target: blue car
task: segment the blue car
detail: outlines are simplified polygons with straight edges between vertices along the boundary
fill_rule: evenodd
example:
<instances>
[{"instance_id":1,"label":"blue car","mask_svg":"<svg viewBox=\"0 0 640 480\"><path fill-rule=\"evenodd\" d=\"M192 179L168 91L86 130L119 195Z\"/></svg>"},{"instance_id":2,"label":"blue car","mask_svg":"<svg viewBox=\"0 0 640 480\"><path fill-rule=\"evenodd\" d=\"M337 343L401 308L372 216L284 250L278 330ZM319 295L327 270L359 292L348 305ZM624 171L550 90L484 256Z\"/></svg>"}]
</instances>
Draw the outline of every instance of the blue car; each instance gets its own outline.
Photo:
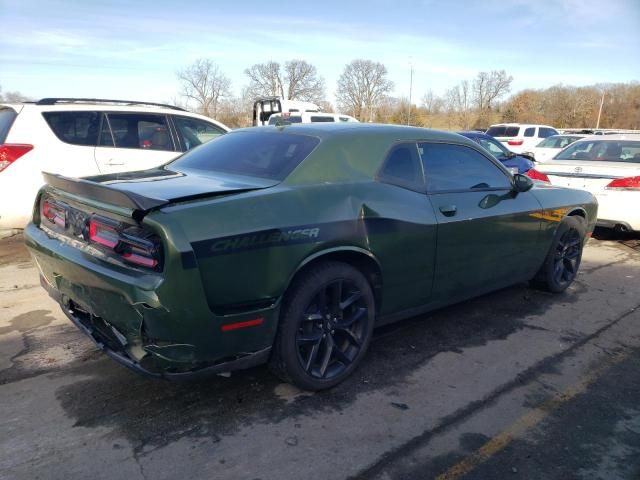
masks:
<instances>
[{"instance_id":1,"label":"blue car","mask_svg":"<svg viewBox=\"0 0 640 480\"><path fill-rule=\"evenodd\" d=\"M517 169L517 173L523 174L535 166L531 156L520 154L516 154L507 149L504 145L493 137L484 133L473 131L466 131L457 133L471 139L479 144L488 151L506 167L510 169Z\"/></svg>"}]
</instances>

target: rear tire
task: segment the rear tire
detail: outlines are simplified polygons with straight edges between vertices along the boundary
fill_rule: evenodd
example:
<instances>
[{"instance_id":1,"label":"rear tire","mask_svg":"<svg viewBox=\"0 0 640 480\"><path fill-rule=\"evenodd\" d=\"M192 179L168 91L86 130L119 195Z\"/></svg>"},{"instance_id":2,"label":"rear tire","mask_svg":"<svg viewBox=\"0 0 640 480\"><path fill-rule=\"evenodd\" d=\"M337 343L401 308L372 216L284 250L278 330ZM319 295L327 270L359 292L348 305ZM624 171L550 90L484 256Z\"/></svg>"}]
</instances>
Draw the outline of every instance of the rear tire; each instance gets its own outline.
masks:
<instances>
[{"instance_id":1,"label":"rear tire","mask_svg":"<svg viewBox=\"0 0 640 480\"><path fill-rule=\"evenodd\" d=\"M281 312L281 319L269 367L278 377L305 390L319 390L333 387L344 380L353 372L364 356L371 339L375 316L375 300L370 284L362 273L348 264L332 261L327 261L311 268L295 281L286 293Z\"/></svg>"},{"instance_id":2,"label":"rear tire","mask_svg":"<svg viewBox=\"0 0 640 480\"><path fill-rule=\"evenodd\" d=\"M564 218L559 225L544 262L539 271L531 282L533 287L556 293L560 293L567 289L576 278L581 261L586 232L585 220L578 216L570 216Z\"/></svg>"}]
</instances>

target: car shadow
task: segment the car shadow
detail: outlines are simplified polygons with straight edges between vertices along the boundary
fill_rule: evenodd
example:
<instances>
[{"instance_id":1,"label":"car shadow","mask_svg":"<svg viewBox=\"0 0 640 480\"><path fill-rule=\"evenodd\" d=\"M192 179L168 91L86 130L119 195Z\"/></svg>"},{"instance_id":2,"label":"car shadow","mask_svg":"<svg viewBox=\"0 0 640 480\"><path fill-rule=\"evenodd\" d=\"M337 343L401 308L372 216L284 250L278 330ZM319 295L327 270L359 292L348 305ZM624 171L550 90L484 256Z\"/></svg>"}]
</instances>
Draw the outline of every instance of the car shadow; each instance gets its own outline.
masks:
<instances>
[{"instance_id":1,"label":"car shadow","mask_svg":"<svg viewBox=\"0 0 640 480\"><path fill-rule=\"evenodd\" d=\"M439 353L449 351L457 352L508 336L523 328L536 328L525 325L522 319L528 315L541 314L557 302L559 297L530 289L527 285L517 285L479 298L377 329L364 362L349 379L331 390L308 395L282 383L263 366L234 373L228 378L215 376L205 380L177 383L147 378L126 369L100 354L86 355L53 375L77 376L77 380L58 388L56 396L66 415L74 420L74 425L87 428L108 427L114 429L115 434L126 437L134 447L134 453L144 454L185 437L208 438L216 441L246 425L254 423L276 423L287 417L312 414L323 411L339 411L352 403L358 395L403 383L419 368ZM563 294L561 302L576 302L582 291L577 290Z\"/></svg>"}]
</instances>

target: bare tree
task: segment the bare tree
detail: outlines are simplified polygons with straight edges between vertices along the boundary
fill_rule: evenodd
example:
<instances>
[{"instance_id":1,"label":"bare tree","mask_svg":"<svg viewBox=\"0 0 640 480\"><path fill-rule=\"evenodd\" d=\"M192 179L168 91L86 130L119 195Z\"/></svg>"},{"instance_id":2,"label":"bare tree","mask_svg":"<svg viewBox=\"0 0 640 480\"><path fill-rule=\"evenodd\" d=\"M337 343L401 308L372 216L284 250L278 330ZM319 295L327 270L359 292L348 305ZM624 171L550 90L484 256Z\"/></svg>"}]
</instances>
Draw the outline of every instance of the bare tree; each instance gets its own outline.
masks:
<instances>
[{"instance_id":1,"label":"bare tree","mask_svg":"<svg viewBox=\"0 0 640 480\"><path fill-rule=\"evenodd\" d=\"M0 101L4 101L8 103L19 103L25 101L29 101L32 99L24 95L18 91L9 91L2 93L2 89L0 85Z\"/></svg>"},{"instance_id":2,"label":"bare tree","mask_svg":"<svg viewBox=\"0 0 640 480\"><path fill-rule=\"evenodd\" d=\"M248 94L253 98L265 96L278 96L285 98L281 72L281 68L279 63L272 61L260 64L255 64L243 71L249 78L249 84L247 87Z\"/></svg>"},{"instance_id":3,"label":"bare tree","mask_svg":"<svg viewBox=\"0 0 640 480\"><path fill-rule=\"evenodd\" d=\"M318 103L324 100L325 92L324 79L318 75L316 67L304 60L294 59L285 63L284 72L284 77L287 84L287 99L296 100L310 101Z\"/></svg>"},{"instance_id":4,"label":"bare tree","mask_svg":"<svg viewBox=\"0 0 640 480\"><path fill-rule=\"evenodd\" d=\"M479 112L482 113L490 110L494 101L498 100L509 92L513 77L508 75L503 69L499 71L483 72L479 72L473 82L473 91L474 101Z\"/></svg>"},{"instance_id":5,"label":"bare tree","mask_svg":"<svg viewBox=\"0 0 640 480\"><path fill-rule=\"evenodd\" d=\"M294 59L285 63L283 69L279 63L272 61L253 65L243 71L249 79L248 91L252 98L267 96L279 96L285 99L293 100L312 101L318 103L324 99L325 95L324 79L318 75L316 67L304 60Z\"/></svg>"},{"instance_id":6,"label":"bare tree","mask_svg":"<svg viewBox=\"0 0 640 480\"><path fill-rule=\"evenodd\" d=\"M468 81L464 80L459 84L447 91L446 96L446 101L449 112L455 114L461 127L466 130L470 127L471 107L471 89Z\"/></svg>"},{"instance_id":7,"label":"bare tree","mask_svg":"<svg viewBox=\"0 0 640 480\"><path fill-rule=\"evenodd\" d=\"M373 121L375 110L392 90L394 85L387 77L387 69L383 64L369 60L357 59L346 65L338 81L336 97L340 108L351 114L362 121Z\"/></svg>"},{"instance_id":8,"label":"bare tree","mask_svg":"<svg viewBox=\"0 0 640 480\"><path fill-rule=\"evenodd\" d=\"M197 60L190 66L176 73L182 84L182 90L181 94L189 101L195 102L197 110L204 115L212 117L216 117L219 104L223 98L230 96L230 80L220 69L214 61L202 58Z\"/></svg>"}]
</instances>

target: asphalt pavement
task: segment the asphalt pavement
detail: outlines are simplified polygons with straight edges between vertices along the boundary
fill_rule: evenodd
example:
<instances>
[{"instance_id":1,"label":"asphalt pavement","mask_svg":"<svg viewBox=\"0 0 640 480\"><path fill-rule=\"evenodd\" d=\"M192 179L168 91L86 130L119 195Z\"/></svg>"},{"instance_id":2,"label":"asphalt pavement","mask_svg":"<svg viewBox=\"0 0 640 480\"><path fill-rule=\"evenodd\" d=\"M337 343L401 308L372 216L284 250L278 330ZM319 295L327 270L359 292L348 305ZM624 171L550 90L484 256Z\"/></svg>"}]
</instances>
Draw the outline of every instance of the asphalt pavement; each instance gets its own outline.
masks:
<instances>
[{"instance_id":1,"label":"asphalt pavement","mask_svg":"<svg viewBox=\"0 0 640 480\"><path fill-rule=\"evenodd\" d=\"M0 242L0 479L174 479L454 479L640 479L640 238L631 236L619 237L602 232L586 246L581 273L572 288L560 296L537 291L523 284L377 330L365 361L349 380L330 391L311 394L282 383L262 367L196 382L174 383L142 377L109 360L69 322L39 286L37 272L17 236Z\"/></svg>"}]
</instances>

